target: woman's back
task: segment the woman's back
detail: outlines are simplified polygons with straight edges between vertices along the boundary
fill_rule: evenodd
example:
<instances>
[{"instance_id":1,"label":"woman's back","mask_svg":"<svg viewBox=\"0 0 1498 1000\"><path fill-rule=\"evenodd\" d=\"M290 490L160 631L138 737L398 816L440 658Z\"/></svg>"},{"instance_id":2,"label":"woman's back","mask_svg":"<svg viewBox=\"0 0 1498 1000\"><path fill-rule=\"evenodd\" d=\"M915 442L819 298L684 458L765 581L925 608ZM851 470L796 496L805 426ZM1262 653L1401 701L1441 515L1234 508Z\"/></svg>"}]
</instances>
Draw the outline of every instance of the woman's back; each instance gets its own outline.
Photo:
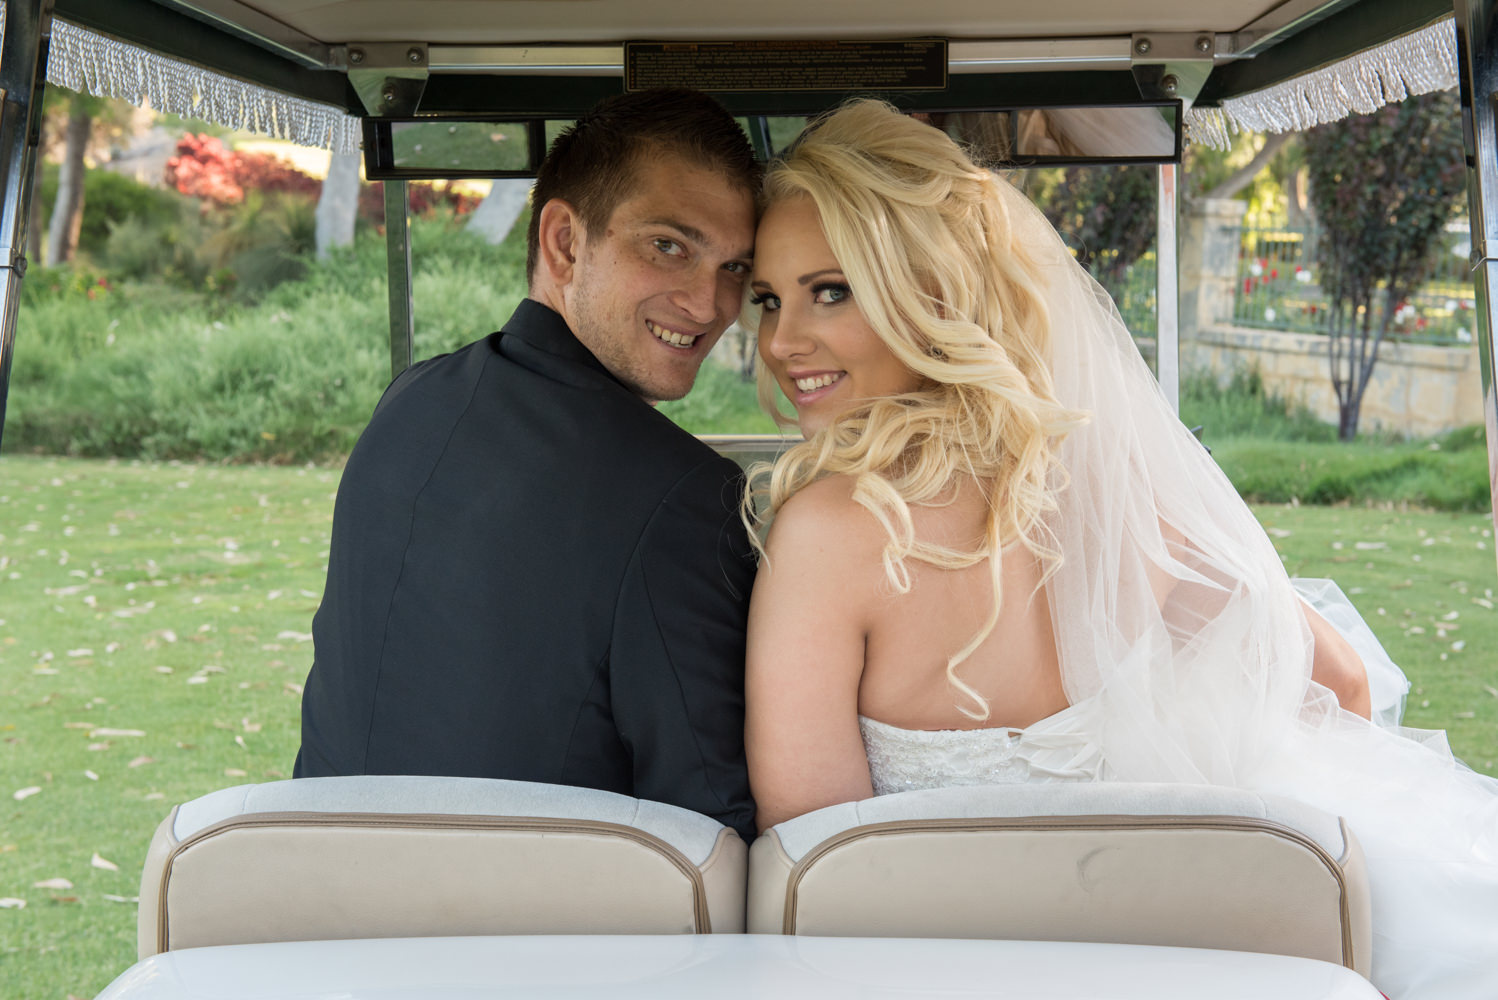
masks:
<instances>
[{"instance_id":1,"label":"woman's back","mask_svg":"<svg viewBox=\"0 0 1498 1000\"><path fill-rule=\"evenodd\" d=\"M1026 727L1068 706L1061 682L1049 605L1041 583L1042 565L1015 539L988 558L1000 560L1002 599L997 624L975 651L956 667L957 676L988 701L988 718L979 720L961 711L977 712L978 706L948 682L947 662L981 631L993 605L990 561L959 569L944 569L913 559L907 561L911 589L903 595L889 589L875 595L859 687L859 714L905 729L924 730ZM966 551L982 547L987 502L971 479L959 481L949 505L911 507L916 540ZM848 518L864 518L870 527L868 543L874 550L861 558L877 560L887 537L873 516L852 500L850 490Z\"/></svg>"}]
</instances>

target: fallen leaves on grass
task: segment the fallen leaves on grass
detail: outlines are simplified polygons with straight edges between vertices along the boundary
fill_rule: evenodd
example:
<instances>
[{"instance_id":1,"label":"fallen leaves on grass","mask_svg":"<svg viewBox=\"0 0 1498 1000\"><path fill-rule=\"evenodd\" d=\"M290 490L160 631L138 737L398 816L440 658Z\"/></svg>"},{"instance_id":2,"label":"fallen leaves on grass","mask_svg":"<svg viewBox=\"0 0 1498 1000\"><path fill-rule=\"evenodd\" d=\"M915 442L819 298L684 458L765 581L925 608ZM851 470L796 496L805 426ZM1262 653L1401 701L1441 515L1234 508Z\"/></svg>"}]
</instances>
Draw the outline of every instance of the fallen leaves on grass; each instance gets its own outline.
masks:
<instances>
[{"instance_id":1,"label":"fallen leaves on grass","mask_svg":"<svg viewBox=\"0 0 1498 1000\"><path fill-rule=\"evenodd\" d=\"M29 786L15 791L12 798L17 801L21 801L38 793L42 790L40 786Z\"/></svg>"},{"instance_id":2,"label":"fallen leaves on grass","mask_svg":"<svg viewBox=\"0 0 1498 1000\"><path fill-rule=\"evenodd\" d=\"M32 887L37 889L52 890L68 890L74 887L72 882L66 878L62 877L55 877L34 882Z\"/></svg>"},{"instance_id":3,"label":"fallen leaves on grass","mask_svg":"<svg viewBox=\"0 0 1498 1000\"><path fill-rule=\"evenodd\" d=\"M136 729L120 729L101 727L93 729L89 732L89 738L94 739L105 737L111 738L116 737L145 737L146 731Z\"/></svg>"},{"instance_id":4,"label":"fallen leaves on grass","mask_svg":"<svg viewBox=\"0 0 1498 1000\"><path fill-rule=\"evenodd\" d=\"M97 869L118 872L120 867L115 863L104 858L96 852L94 852L90 862L91 866Z\"/></svg>"},{"instance_id":5,"label":"fallen leaves on grass","mask_svg":"<svg viewBox=\"0 0 1498 1000\"><path fill-rule=\"evenodd\" d=\"M155 763L155 758L143 755L135 758L128 763L127 767L134 768Z\"/></svg>"},{"instance_id":6,"label":"fallen leaves on grass","mask_svg":"<svg viewBox=\"0 0 1498 1000\"><path fill-rule=\"evenodd\" d=\"M23 909L27 905L24 899L13 897L0 897L0 909Z\"/></svg>"}]
</instances>

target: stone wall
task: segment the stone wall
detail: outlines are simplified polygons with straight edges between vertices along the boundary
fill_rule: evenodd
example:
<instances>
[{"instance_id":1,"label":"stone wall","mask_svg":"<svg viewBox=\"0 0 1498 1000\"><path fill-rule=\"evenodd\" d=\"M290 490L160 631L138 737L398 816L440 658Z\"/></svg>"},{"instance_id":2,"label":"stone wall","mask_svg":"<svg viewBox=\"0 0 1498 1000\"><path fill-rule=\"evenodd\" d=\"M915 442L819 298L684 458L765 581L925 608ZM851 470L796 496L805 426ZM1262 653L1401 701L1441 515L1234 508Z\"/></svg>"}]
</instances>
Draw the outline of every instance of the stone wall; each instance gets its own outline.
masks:
<instances>
[{"instance_id":1,"label":"stone wall","mask_svg":"<svg viewBox=\"0 0 1498 1000\"><path fill-rule=\"evenodd\" d=\"M1442 347L1385 340L1361 407L1360 430L1384 429L1416 438L1483 421L1479 356L1476 346ZM1253 329L1216 324L1198 328L1194 340L1182 344L1182 371L1210 371L1225 383L1235 371L1257 369L1268 391L1304 405L1328 423L1338 422L1337 399L1330 383L1326 336Z\"/></svg>"},{"instance_id":2,"label":"stone wall","mask_svg":"<svg viewBox=\"0 0 1498 1000\"><path fill-rule=\"evenodd\" d=\"M1268 391L1304 405L1323 420L1338 424L1337 399L1330 383L1326 336L1235 327L1224 319L1232 315L1241 229L1246 205L1241 201L1204 199L1181 216L1181 370L1185 373L1211 371L1224 385L1236 371L1257 369ZM1415 438L1483 421L1480 363L1477 346L1445 347L1412 344L1391 339L1384 342L1362 405L1359 430L1385 429Z\"/></svg>"}]
</instances>

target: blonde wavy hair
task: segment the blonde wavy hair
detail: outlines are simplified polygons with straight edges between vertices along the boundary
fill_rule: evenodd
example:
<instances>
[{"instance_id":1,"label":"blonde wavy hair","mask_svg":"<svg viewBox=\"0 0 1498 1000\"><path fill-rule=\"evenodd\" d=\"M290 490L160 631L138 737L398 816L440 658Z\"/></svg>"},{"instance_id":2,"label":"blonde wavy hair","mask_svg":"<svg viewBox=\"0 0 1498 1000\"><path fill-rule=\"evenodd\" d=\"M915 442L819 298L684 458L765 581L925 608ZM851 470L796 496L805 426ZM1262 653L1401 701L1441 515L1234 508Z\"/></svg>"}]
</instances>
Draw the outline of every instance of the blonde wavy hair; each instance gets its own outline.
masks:
<instances>
[{"instance_id":1,"label":"blonde wavy hair","mask_svg":"<svg viewBox=\"0 0 1498 1000\"><path fill-rule=\"evenodd\" d=\"M790 497L819 478L841 474L853 478L853 498L873 514L889 534L881 559L890 584L898 594L910 590L909 559L954 569L990 562L994 600L983 628L947 662L947 678L960 697L958 709L976 721L989 718L988 700L958 676L957 668L994 629L1002 603L1000 548L1016 539L1040 560L1047 578L1062 558L1044 521L1064 480L1055 449L1063 435L1085 418L1058 403L1049 371L1049 322L1037 265L1013 234L997 176L976 164L947 135L880 102L859 99L814 122L765 175L765 205L804 196L815 204L825 236L851 287L855 304L886 347L923 382L919 390L859 404L775 461L753 466L741 513L762 556L761 534ZM981 488L989 506L984 540L970 552L917 540L910 507L950 503L963 476ZM782 427L796 423L777 406L778 387L762 363L759 367L759 401ZM758 331L751 307L744 325Z\"/></svg>"}]
</instances>

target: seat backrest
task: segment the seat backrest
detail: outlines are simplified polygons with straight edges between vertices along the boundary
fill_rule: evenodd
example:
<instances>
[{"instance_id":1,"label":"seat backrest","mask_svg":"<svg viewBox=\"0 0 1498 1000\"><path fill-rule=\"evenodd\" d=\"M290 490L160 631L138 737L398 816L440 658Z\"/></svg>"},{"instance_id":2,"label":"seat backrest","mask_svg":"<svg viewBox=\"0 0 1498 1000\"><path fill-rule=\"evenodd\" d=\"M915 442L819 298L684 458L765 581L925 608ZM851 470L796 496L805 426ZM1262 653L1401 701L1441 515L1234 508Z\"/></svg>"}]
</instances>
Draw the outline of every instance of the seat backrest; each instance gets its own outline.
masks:
<instances>
[{"instance_id":1,"label":"seat backrest","mask_svg":"<svg viewBox=\"0 0 1498 1000\"><path fill-rule=\"evenodd\" d=\"M751 848L748 927L751 932L841 936L884 936L1059 940L1204 947L1311 957L1368 972L1371 944L1369 892L1361 851L1342 820L1290 799L1210 786L1105 782L983 786L912 791L829 807L778 825L761 836Z\"/></svg>"},{"instance_id":2,"label":"seat backrest","mask_svg":"<svg viewBox=\"0 0 1498 1000\"><path fill-rule=\"evenodd\" d=\"M141 879L138 952L143 957L172 949L224 944L346 938L572 933L662 934L743 931L747 847L732 829L681 808L591 789L482 778L361 776L292 780L224 789L176 807L155 832Z\"/></svg>"}]
</instances>

